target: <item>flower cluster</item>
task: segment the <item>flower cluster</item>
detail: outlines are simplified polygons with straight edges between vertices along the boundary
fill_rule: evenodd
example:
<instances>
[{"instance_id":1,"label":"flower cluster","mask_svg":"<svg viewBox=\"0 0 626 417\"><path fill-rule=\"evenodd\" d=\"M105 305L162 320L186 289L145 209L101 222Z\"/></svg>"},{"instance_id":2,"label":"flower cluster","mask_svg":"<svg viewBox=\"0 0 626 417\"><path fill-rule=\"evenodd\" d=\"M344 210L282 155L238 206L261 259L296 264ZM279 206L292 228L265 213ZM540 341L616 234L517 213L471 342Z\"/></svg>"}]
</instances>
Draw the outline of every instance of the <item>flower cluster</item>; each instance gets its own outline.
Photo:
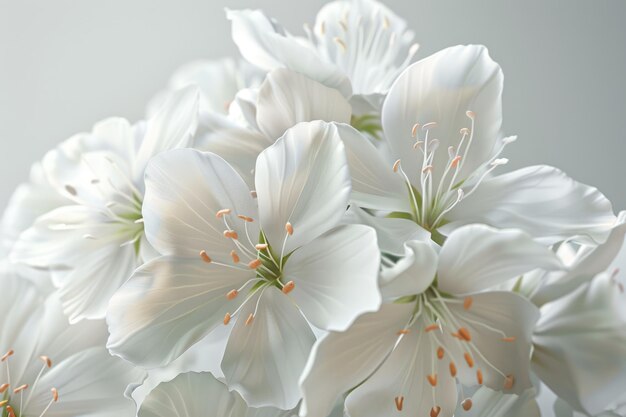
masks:
<instances>
[{"instance_id":1,"label":"flower cluster","mask_svg":"<svg viewBox=\"0 0 626 417\"><path fill-rule=\"evenodd\" d=\"M30 180L16 190L2 219L0 285L6 297L0 308L0 417L210 416L263 417L540 416L538 396L560 416L626 416L626 299L619 269L626 261L626 213L615 215L609 201L596 189L576 182L554 167L532 166L502 174L506 150L517 137L502 134L503 74L482 45L453 46L414 62L418 47L404 20L376 0L338 0L324 6L304 36L293 35L259 10L227 10L234 40L243 58L193 63L181 68L149 105L146 120L135 123L112 117L63 142L32 167Z\"/></svg>"}]
</instances>

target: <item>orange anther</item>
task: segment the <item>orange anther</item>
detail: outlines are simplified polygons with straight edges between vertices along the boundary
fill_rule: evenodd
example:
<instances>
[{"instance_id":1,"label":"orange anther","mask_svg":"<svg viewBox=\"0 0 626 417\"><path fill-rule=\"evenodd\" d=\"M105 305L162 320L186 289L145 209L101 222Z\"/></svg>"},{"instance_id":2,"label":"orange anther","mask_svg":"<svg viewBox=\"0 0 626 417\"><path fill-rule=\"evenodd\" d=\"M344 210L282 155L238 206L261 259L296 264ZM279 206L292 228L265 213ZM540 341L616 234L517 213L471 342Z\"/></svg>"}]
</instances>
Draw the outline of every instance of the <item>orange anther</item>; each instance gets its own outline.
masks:
<instances>
[{"instance_id":1,"label":"orange anther","mask_svg":"<svg viewBox=\"0 0 626 417\"><path fill-rule=\"evenodd\" d=\"M408 329L402 329L397 332L397 335L405 335L410 333L410 330Z\"/></svg>"},{"instance_id":2,"label":"orange anther","mask_svg":"<svg viewBox=\"0 0 626 417\"><path fill-rule=\"evenodd\" d=\"M512 336L514 337L506 337L502 339L502 341L507 342L514 342L516 341L516 337Z\"/></svg>"},{"instance_id":3,"label":"orange anther","mask_svg":"<svg viewBox=\"0 0 626 417\"><path fill-rule=\"evenodd\" d=\"M223 323L224 325L228 325L231 319L231 315L230 313L226 313L224 317Z\"/></svg>"},{"instance_id":4,"label":"orange anther","mask_svg":"<svg viewBox=\"0 0 626 417\"><path fill-rule=\"evenodd\" d=\"M8 405L6 406L6 410L8 413L8 417L16 417L15 413L13 409L10 405Z\"/></svg>"},{"instance_id":5,"label":"orange anther","mask_svg":"<svg viewBox=\"0 0 626 417\"><path fill-rule=\"evenodd\" d=\"M226 296L228 300L232 300L237 297L239 293L238 290L234 289L230 291L226 294Z\"/></svg>"},{"instance_id":6,"label":"orange anther","mask_svg":"<svg viewBox=\"0 0 626 417\"><path fill-rule=\"evenodd\" d=\"M287 222L285 226L285 229L289 236L293 235L294 231L292 224L289 222Z\"/></svg>"},{"instance_id":7,"label":"orange anther","mask_svg":"<svg viewBox=\"0 0 626 417\"><path fill-rule=\"evenodd\" d=\"M43 355L45 356L40 356L40 358L48 368L51 368L52 364L52 363L51 359L47 356Z\"/></svg>"},{"instance_id":8,"label":"orange anther","mask_svg":"<svg viewBox=\"0 0 626 417\"><path fill-rule=\"evenodd\" d=\"M260 259L256 259L254 260L253 260L248 263L248 267L252 269L256 269L261 266L262 263Z\"/></svg>"},{"instance_id":9,"label":"orange anther","mask_svg":"<svg viewBox=\"0 0 626 417\"><path fill-rule=\"evenodd\" d=\"M469 296L465 298L464 301L463 305L465 310L469 310L471 307L473 303L473 298Z\"/></svg>"},{"instance_id":10,"label":"orange anther","mask_svg":"<svg viewBox=\"0 0 626 417\"><path fill-rule=\"evenodd\" d=\"M236 240L238 239L238 235L236 231L232 230L225 230L223 233L224 237Z\"/></svg>"},{"instance_id":11,"label":"orange anther","mask_svg":"<svg viewBox=\"0 0 626 417\"><path fill-rule=\"evenodd\" d=\"M440 328L439 325L435 324L428 325L425 329L426 332L430 332L436 330L438 330Z\"/></svg>"},{"instance_id":12,"label":"orange anther","mask_svg":"<svg viewBox=\"0 0 626 417\"><path fill-rule=\"evenodd\" d=\"M465 354L464 352L464 357L469 367L472 368L474 365L474 361L471 355L467 352Z\"/></svg>"},{"instance_id":13,"label":"orange anther","mask_svg":"<svg viewBox=\"0 0 626 417\"><path fill-rule=\"evenodd\" d=\"M512 389L512 388L514 384L514 376L512 375L507 375L504 381L503 389L508 390Z\"/></svg>"},{"instance_id":14,"label":"orange anther","mask_svg":"<svg viewBox=\"0 0 626 417\"><path fill-rule=\"evenodd\" d=\"M465 328L461 327L463 328L459 328L458 333L461 338L466 341L471 341L471 335L469 331Z\"/></svg>"},{"instance_id":15,"label":"orange anther","mask_svg":"<svg viewBox=\"0 0 626 417\"><path fill-rule=\"evenodd\" d=\"M461 161L462 157L459 155L452 159L451 163L451 167L454 168L456 168L458 166L460 161Z\"/></svg>"},{"instance_id":16,"label":"orange anther","mask_svg":"<svg viewBox=\"0 0 626 417\"><path fill-rule=\"evenodd\" d=\"M479 368L476 373L477 380L478 384L483 384L483 375L481 370Z\"/></svg>"},{"instance_id":17,"label":"orange anther","mask_svg":"<svg viewBox=\"0 0 626 417\"><path fill-rule=\"evenodd\" d=\"M240 258L235 250L232 250L230 253L230 255L234 263L238 263L240 262Z\"/></svg>"},{"instance_id":18,"label":"orange anther","mask_svg":"<svg viewBox=\"0 0 626 417\"><path fill-rule=\"evenodd\" d=\"M439 347L437 350L437 356L439 360L443 359L445 351L444 351L443 347Z\"/></svg>"},{"instance_id":19,"label":"orange anther","mask_svg":"<svg viewBox=\"0 0 626 417\"><path fill-rule=\"evenodd\" d=\"M431 386L435 387L437 384L437 375L435 374L429 374L431 375L427 375L427 379Z\"/></svg>"},{"instance_id":20,"label":"orange anther","mask_svg":"<svg viewBox=\"0 0 626 417\"><path fill-rule=\"evenodd\" d=\"M202 250L199 255L200 255L200 258L206 263L210 263L212 262L211 258L210 258L205 250Z\"/></svg>"},{"instance_id":21,"label":"orange anther","mask_svg":"<svg viewBox=\"0 0 626 417\"><path fill-rule=\"evenodd\" d=\"M441 411L441 407L437 406L433 406L435 407L432 407L430 413L430 417L438 417Z\"/></svg>"},{"instance_id":22,"label":"orange anther","mask_svg":"<svg viewBox=\"0 0 626 417\"><path fill-rule=\"evenodd\" d=\"M399 159L395 161L393 165L393 172L398 172L398 171L401 161L400 159Z\"/></svg>"},{"instance_id":23,"label":"orange anther","mask_svg":"<svg viewBox=\"0 0 626 417\"><path fill-rule=\"evenodd\" d=\"M0 394L2 394L9 388L9 384L7 383L3 383L5 384L0 385Z\"/></svg>"},{"instance_id":24,"label":"orange anther","mask_svg":"<svg viewBox=\"0 0 626 417\"><path fill-rule=\"evenodd\" d=\"M288 294L295 288L295 284L293 281L289 281L283 286L282 291L284 294Z\"/></svg>"},{"instance_id":25,"label":"orange anther","mask_svg":"<svg viewBox=\"0 0 626 417\"><path fill-rule=\"evenodd\" d=\"M238 215L237 217L242 220L246 222L253 222L254 220L253 218L243 215ZM255 195L254 197L256 197L256 192Z\"/></svg>"},{"instance_id":26,"label":"orange anther","mask_svg":"<svg viewBox=\"0 0 626 417\"><path fill-rule=\"evenodd\" d=\"M14 350L11 349L1 357L0 361L3 362L7 360L8 358L14 354Z\"/></svg>"},{"instance_id":27,"label":"orange anther","mask_svg":"<svg viewBox=\"0 0 626 417\"><path fill-rule=\"evenodd\" d=\"M450 373L453 378L456 377L457 373L457 369L455 364L454 362L450 362L449 367Z\"/></svg>"},{"instance_id":28,"label":"orange anther","mask_svg":"<svg viewBox=\"0 0 626 417\"><path fill-rule=\"evenodd\" d=\"M28 384L24 384L18 387L13 390L14 394L20 393L21 392L29 388Z\"/></svg>"},{"instance_id":29,"label":"orange anther","mask_svg":"<svg viewBox=\"0 0 626 417\"><path fill-rule=\"evenodd\" d=\"M396 396L394 400L396 407L398 411L402 411L404 398L403 396Z\"/></svg>"},{"instance_id":30,"label":"orange anther","mask_svg":"<svg viewBox=\"0 0 626 417\"><path fill-rule=\"evenodd\" d=\"M224 215L229 214L231 213L231 209L221 209L216 212L216 218L222 218Z\"/></svg>"},{"instance_id":31,"label":"orange anther","mask_svg":"<svg viewBox=\"0 0 626 417\"><path fill-rule=\"evenodd\" d=\"M58 391L55 387L51 388L51 392L53 397L53 401L56 402L58 402L59 396Z\"/></svg>"},{"instance_id":32,"label":"orange anther","mask_svg":"<svg viewBox=\"0 0 626 417\"><path fill-rule=\"evenodd\" d=\"M461 404L463 409L466 411L469 411L472 407L473 404L471 399L467 398L468 399L463 400Z\"/></svg>"},{"instance_id":33,"label":"orange anther","mask_svg":"<svg viewBox=\"0 0 626 417\"><path fill-rule=\"evenodd\" d=\"M249 325L253 322L254 318L254 316L251 312L245 322L245 325Z\"/></svg>"}]
</instances>

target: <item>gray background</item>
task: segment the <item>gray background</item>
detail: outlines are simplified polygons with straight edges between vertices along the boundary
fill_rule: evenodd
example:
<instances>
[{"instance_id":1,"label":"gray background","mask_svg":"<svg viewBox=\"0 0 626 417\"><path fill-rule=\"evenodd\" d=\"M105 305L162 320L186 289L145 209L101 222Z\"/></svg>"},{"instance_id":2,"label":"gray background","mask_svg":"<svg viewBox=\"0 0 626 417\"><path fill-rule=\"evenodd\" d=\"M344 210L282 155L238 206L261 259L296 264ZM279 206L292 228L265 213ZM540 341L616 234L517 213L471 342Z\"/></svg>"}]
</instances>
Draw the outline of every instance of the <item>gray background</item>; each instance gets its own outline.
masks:
<instances>
[{"instance_id":1,"label":"gray background","mask_svg":"<svg viewBox=\"0 0 626 417\"><path fill-rule=\"evenodd\" d=\"M141 117L147 100L165 84L169 75L175 68L191 59L217 57L235 52L222 7L261 7L298 34L302 22L311 22L323 1L177 0L173 1L135 0L80 1L76 0L0 0L0 205L4 205L13 188L26 178L30 164L58 142L77 132L87 130L99 119L116 115L135 120ZM511 168L540 163L558 166L580 181L596 185L614 201L616 209L626 208L626 196L622 184L622 163L626 149L626 80L626 2L619 0L519 1L485 0L478 2L443 0L388 0L387 4L408 20L422 46L417 56L422 57L441 48L460 43L484 43L505 72L505 127L508 134L517 133L520 140L507 150Z\"/></svg>"}]
</instances>

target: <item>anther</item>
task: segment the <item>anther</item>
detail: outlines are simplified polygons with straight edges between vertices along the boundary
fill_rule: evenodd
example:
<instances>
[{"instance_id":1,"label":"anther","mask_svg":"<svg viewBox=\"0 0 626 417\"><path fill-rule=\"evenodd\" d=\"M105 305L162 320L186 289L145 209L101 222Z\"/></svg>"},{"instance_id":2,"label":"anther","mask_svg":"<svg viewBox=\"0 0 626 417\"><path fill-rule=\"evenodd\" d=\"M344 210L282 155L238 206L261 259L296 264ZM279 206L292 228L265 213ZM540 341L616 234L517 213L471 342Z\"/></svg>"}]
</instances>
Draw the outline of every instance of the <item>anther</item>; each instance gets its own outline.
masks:
<instances>
[{"instance_id":1,"label":"anther","mask_svg":"<svg viewBox=\"0 0 626 417\"><path fill-rule=\"evenodd\" d=\"M413 148L414 150L420 148L423 144L425 142L421 141L417 141L413 144Z\"/></svg>"},{"instance_id":2,"label":"anther","mask_svg":"<svg viewBox=\"0 0 626 417\"><path fill-rule=\"evenodd\" d=\"M514 376L512 375L507 375L505 378L503 388L506 390L511 390L514 384Z\"/></svg>"},{"instance_id":3,"label":"anther","mask_svg":"<svg viewBox=\"0 0 626 417\"><path fill-rule=\"evenodd\" d=\"M460 134L464 135L468 135L470 132L469 128L465 127L460 129Z\"/></svg>"},{"instance_id":4,"label":"anther","mask_svg":"<svg viewBox=\"0 0 626 417\"><path fill-rule=\"evenodd\" d=\"M449 367L450 373L453 378L456 377L457 373L457 369L455 364L454 362L450 362Z\"/></svg>"},{"instance_id":5,"label":"anther","mask_svg":"<svg viewBox=\"0 0 626 417\"><path fill-rule=\"evenodd\" d=\"M53 399L54 402L58 402L59 398L58 390L57 389L53 387L52 389L51 387L51 391Z\"/></svg>"},{"instance_id":6,"label":"anther","mask_svg":"<svg viewBox=\"0 0 626 417\"><path fill-rule=\"evenodd\" d=\"M437 356L439 360L443 359L445 351L444 351L443 347L438 347L437 352Z\"/></svg>"},{"instance_id":7,"label":"anther","mask_svg":"<svg viewBox=\"0 0 626 417\"><path fill-rule=\"evenodd\" d=\"M433 406L435 407L432 407L430 413L430 417L438 417L441 411L441 407L437 406Z\"/></svg>"},{"instance_id":8,"label":"anther","mask_svg":"<svg viewBox=\"0 0 626 417\"><path fill-rule=\"evenodd\" d=\"M210 258L205 250L202 250L199 255L200 255L200 258L206 263L210 263L212 262L211 258Z\"/></svg>"},{"instance_id":9,"label":"anther","mask_svg":"<svg viewBox=\"0 0 626 417\"><path fill-rule=\"evenodd\" d=\"M254 220L253 218L243 215L238 215L237 217L242 220L246 222L253 222Z\"/></svg>"},{"instance_id":10,"label":"anther","mask_svg":"<svg viewBox=\"0 0 626 417\"><path fill-rule=\"evenodd\" d=\"M516 341L516 337L512 336L513 337L508 337L502 338L502 341L511 343Z\"/></svg>"},{"instance_id":11,"label":"anther","mask_svg":"<svg viewBox=\"0 0 626 417\"><path fill-rule=\"evenodd\" d=\"M473 303L473 298L469 296L464 299L464 301L463 306L465 310L469 310L471 307Z\"/></svg>"},{"instance_id":12,"label":"anther","mask_svg":"<svg viewBox=\"0 0 626 417\"><path fill-rule=\"evenodd\" d=\"M6 405L7 403L8 405L8 400L2 400L4 401L0 401L0 408Z\"/></svg>"},{"instance_id":13,"label":"anther","mask_svg":"<svg viewBox=\"0 0 626 417\"><path fill-rule=\"evenodd\" d=\"M436 387L437 383L437 375L435 374L429 374L428 376L427 374L427 379L431 386Z\"/></svg>"},{"instance_id":14,"label":"anther","mask_svg":"<svg viewBox=\"0 0 626 417\"><path fill-rule=\"evenodd\" d=\"M16 417L16 415L13 408L9 405L6 406L6 410L8 413L8 417Z\"/></svg>"},{"instance_id":15,"label":"anther","mask_svg":"<svg viewBox=\"0 0 626 417\"><path fill-rule=\"evenodd\" d=\"M422 173L424 173L424 174L432 172L433 168L433 166L432 165L428 165L422 169Z\"/></svg>"},{"instance_id":16,"label":"anther","mask_svg":"<svg viewBox=\"0 0 626 417\"><path fill-rule=\"evenodd\" d=\"M294 231L292 224L289 222L288 221L285 225L285 229L289 236L293 235Z\"/></svg>"},{"instance_id":17,"label":"anther","mask_svg":"<svg viewBox=\"0 0 626 417\"><path fill-rule=\"evenodd\" d=\"M452 168L456 168L461 160L463 158L459 155L452 159L451 164L450 164Z\"/></svg>"},{"instance_id":18,"label":"anther","mask_svg":"<svg viewBox=\"0 0 626 417\"><path fill-rule=\"evenodd\" d=\"M396 396L394 400L396 407L398 411L402 411L403 407L404 397L402 396Z\"/></svg>"},{"instance_id":19,"label":"anther","mask_svg":"<svg viewBox=\"0 0 626 417\"><path fill-rule=\"evenodd\" d=\"M235 250L232 250L230 253L230 255L234 263L238 263L240 262L240 258Z\"/></svg>"},{"instance_id":20,"label":"anther","mask_svg":"<svg viewBox=\"0 0 626 417\"><path fill-rule=\"evenodd\" d=\"M420 128L420 124L419 123L415 123L412 128L411 133L412 137L414 137L415 138L417 134L417 130Z\"/></svg>"},{"instance_id":21,"label":"anther","mask_svg":"<svg viewBox=\"0 0 626 417\"><path fill-rule=\"evenodd\" d=\"M14 389L13 392L15 394L17 394L29 388L28 384L24 384Z\"/></svg>"},{"instance_id":22,"label":"anther","mask_svg":"<svg viewBox=\"0 0 626 417\"><path fill-rule=\"evenodd\" d=\"M491 166L496 167L494 166L499 166L508 164L509 160L510 159L504 158L498 158L491 162Z\"/></svg>"},{"instance_id":23,"label":"anther","mask_svg":"<svg viewBox=\"0 0 626 417\"><path fill-rule=\"evenodd\" d=\"M250 325L254 320L254 314L250 313L248 317L245 322L245 325Z\"/></svg>"},{"instance_id":24,"label":"anther","mask_svg":"<svg viewBox=\"0 0 626 417\"><path fill-rule=\"evenodd\" d=\"M78 195L77 194L77 189L72 186L68 184L65 185L65 190L70 194L74 196Z\"/></svg>"},{"instance_id":25,"label":"anther","mask_svg":"<svg viewBox=\"0 0 626 417\"><path fill-rule=\"evenodd\" d=\"M9 384L7 383L3 383L5 384L0 385L0 394L2 394L9 388Z\"/></svg>"},{"instance_id":26,"label":"anther","mask_svg":"<svg viewBox=\"0 0 626 417\"><path fill-rule=\"evenodd\" d=\"M469 411L472 407L473 404L471 399L467 398L468 399L463 400L461 404L462 408L466 411Z\"/></svg>"},{"instance_id":27,"label":"anther","mask_svg":"<svg viewBox=\"0 0 626 417\"><path fill-rule=\"evenodd\" d=\"M471 368L474 366L474 361L470 353L466 352L464 353L464 357L466 361L468 366Z\"/></svg>"},{"instance_id":28,"label":"anther","mask_svg":"<svg viewBox=\"0 0 626 417\"><path fill-rule=\"evenodd\" d=\"M345 21L341 20L340 22L339 20L339 23L342 28L344 32L347 32L348 29L347 24Z\"/></svg>"},{"instance_id":29,"label":"anther","mask_svg":"<svg viewBox=\"0 0 626 417\"><path fill-rule=\"evenodd\" d=\"M408 329L402 329L397 332L397 335L405 335L410 333L410 330Z\"/></svg>"},{"instance_id":30,"label":"anther","mask_svg":"<svg viewBox=\"0 0 626 417\"><path fill-rule=\"evenodd\" d=\"M52 364L52 363L51 359L47 356L43 355L45 356L40 356L40 358L48 368L51 368Z\"/></svg>"},{"instance_id":31,"label":"anther","mask_svg":"<svg viewBox=\"0 0 626 417\"><path fill-rule=\"evenodd\" d=\"M334 37L333 40L333 41L339 45L344 53L347 51L347 47L344 41L338 37Z\"/></svg>"},{"instance_id":32,"label":"anther","mask_svg":"<svg viewBox=\"0 0 626 417\"><path fill-rule=\"evenodd\" d=\"M253 260L248 263L248 267L251 269L256 269L261 266L262 263L260 259L256 259L254 260Z\"/></svg>"},{"instance_id":33,"label":"anther","mask_svg":"<svg viewBox=\"0 0 626 417\"><path fill-rule=\"evenodd\" d=\"M289 294L295 288L295 284L294 281L289 281L283 286L282 291L285 294Z\"/></svg>"},{"instance_id":34,"label":"anther","mask_svg":"<svg viewBox=\"0 0 626 417\"><path fill-rule=\"evenodd\" d=\"M257 244L256 246L255 244L255 249L259 251L264 250L265 250L270 246L267 244Z\"/></svg>"},{"instance_id":35,"label":"anther","mask_svg":"<svg viewBox=\"0 0 626 417\"><path fill-rule=\"evenodd\" d=\"M429 129L437 126L437 122L431 122L427 123L422 126L422 130L427 130Z\"/></svg>"},{"instance_id":36,"label":"anther","mask_svg":"<svg viewBox=\"0 0 626 417\"><path fill-rule=\"evenodd\" d=\"M464 340L469 342L470 340L471 342L471 335L469 331L465 328L461 327L463 328L459 328L458 333L461 337Z\"/></svg>"},{"instance_id":37,"label":"anther","mask_svg":"<svg viewBox=\"0 0 626 417\"><path fill-rule=\"evenodd\" d=\"M225 230L223 233L224 237L236 240L238 239L238 235L236 231L232 230Z\"/></svg>"},{"instance_id":38,"label":"anther","mask_svg":"<svg viewBox=\"0 0 626 417\"><path fill-rule=\"evenodd\" d=\"M231 319L231 315L230 313L226 313L224 317L223 322L224 325L228 325Z\"/></svg>"},{"instance_id":39,"label":"anther","mask_svg":"<svg viewBox=\"0 0 626 417\"><path fill-rule=\"evenodd\" d=\"M251 190L253 191L250 191L250 196L255 199L257 198L257 192L255 190Z\"/></svg>"},{"instance_id":40,"label":"anther","mask_svg":"<svg viewBox=\"0 0 626 417\"><path fill-rule=\"evenodd\" d=\"M474 119L475 117L475 112L469 110L467 111L466 112L466 116L471 119Z\"/></svg>"},{"instance_id":41,"label":"anther","mask_svg":"<svg viewBox=\"0 0 626 417\"><path fill-rule=\"evenodd\" d=\"M232 300L236 298L238 295L239 294L238 290L234 289L230 291L226 294L226 296L228 300Z\"/></svg>"},{"instance_id":42,"label":"anther","mask_svg":"<svg viewBox=\"0 0 626 417\"><path fill-rule=\"evenodd\" d=\"M425 329L426 332L430 332L436 330L438 330L440 328L439 325L435 324L428 325Z\"/></svg>"},{"instance_id":43,"label":"anther","mask_svg":"<svg viewBox=\"0 0 626 417\"><path fill-rule=\"evenodd\" d=\"M481 369L479 369L476 371L476 375L478 384L482 385L483 383L483 375Z\"/></svg>"},{"instance_id":44,"label":"anther","mask_svg":"<svg viewBox=\"0 0 626 417\"><path fill-rule=\"evenodd\" d=\"M393 165L393 172L398 172L398 171L401 161L400 159L399 159L395 161Z\"/></svg>"},{"instance_id":45,"label":"anther","mask_svg":"<svg viewBox=\"0 0 626 417\"><path fill-rule=\"evenodd\" d=\"M231 209L225 208L227 209L221 209L216 212L216 218L222 218L223 216L231 213Z\"/></svg>"},{"instance_id":46,"label":"anther","mask_svg":"<svg viewBox=\"0 0 626 417\"><path fill-rule=\"evenodd\" d=\"M12 349L7 352L1 357L0 362L5 362L8 358L14 354L14 349L13 351Z\"/></svg>"}]
</instances>

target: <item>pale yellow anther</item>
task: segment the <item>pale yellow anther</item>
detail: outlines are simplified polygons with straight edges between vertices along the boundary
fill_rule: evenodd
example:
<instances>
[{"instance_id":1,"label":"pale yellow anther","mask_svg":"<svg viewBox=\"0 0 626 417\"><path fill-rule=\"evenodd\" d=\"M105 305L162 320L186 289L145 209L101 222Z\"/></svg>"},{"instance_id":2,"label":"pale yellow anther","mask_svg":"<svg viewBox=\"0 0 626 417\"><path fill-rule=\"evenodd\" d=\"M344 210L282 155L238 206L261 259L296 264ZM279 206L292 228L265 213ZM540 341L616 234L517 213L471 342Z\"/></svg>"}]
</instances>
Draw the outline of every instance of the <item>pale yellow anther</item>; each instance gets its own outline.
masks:
<instances>
[{"instance_id":1,"label":"pale yellow anther","mask_svg":"<svg viewBox=\"0 0 626 417\"><path fill-rule=\"evenodd\" d=\"M251 312L245 322L245 325L250 325L254 320L254 316Z\"/></svg>"},{"instance_id":2,"label":"pale yellow anther","mask_svg":"<svg viewBox=\"0 0 626 417\"><path fill-rule=\"evenodd\" d=\"M226 313L224 317L223 322L224 325L228 325L230 322L231 318L232 318L230 313Z\"/></svg>"},{"instance_id":3,"label":"pale yellow anther","mask_svg":"<svg viewBox=\"0 0 626 417\"><path fill-rule=\"evenodd\" d=\"M396 408L398 411L402 411L403 407L404 397L402 396L396 396L394 400L396 407Z\"/></svg>"},{"instance_id":4,"label":"pale yellow anther","mask_svg":"<svg viewBox=\"0 0 626 417\"><path fill-rule=\"evenodd\" d=\"M466 113L466 116L471 119L474 119L475 117L475 113L472 111L468 110Z\"/></svg>"},{"instance_id":5,"label":"pale yellow anther","mask_svg":"<svg viewBox=\"0 0 626 417\"><path fill-rule=\"evenodd\" d=\"M398 172L398 171L401 161L400 159L399 159L395 161L393 165L393 172Z\"/></svg>"},{"instance_id":6,"label":"pale yellow anther","mask_svg":"<svg viewBox=\"0 0 626 417\"><path fill-rule=\"evenodd\" d=\"M238 295L239 294L238 290L234 289L230 291L226 294L226 296L228 300L232 300L236 298Z\"/></svg>"},{"instance_id":7,"label":"pale yellow anther","mask_svg":"<svg viewBox=\"0 0 626 417\"><path fill-rule=\"evenodd\" d=\"M503 389L508 390L512 389L512 388L514 384L514 376L512 375L507 375L504 381Z\"/></svg>"},{"instance_id":8,"label":"pale yellow anther","mask_svg":"<svg viewBox=\"0 0 626 417\"><path fill-rule=\"evenodd\" d=\"M295 284L294 281L289 281L283 286L282 291L285 294L289 294L295 288Z\"/></svg>"},{"instance_id":9,"label":"pale yellow anther","mask_svg":"<svg viewBox=\"0 0 626 417\"><path fill-rule=\"evenodd\" d=\"M482 385L483 383L483 375L481 369L479 369L476 371L476 375L478 384Z\"/></svg>"},{"instance_id":10,"label":"pale yellow anther","mask_svg":"<svg viewBox=\"0 0 626 417\"><path fill-rule=\"evenodd\" d=\"M469 310L471 307L473 303L473 298L470 296L466 297L465 297L464 301L463 306L465 310Z\"/></svg>"},{"instance_id":11,"label":"pale yellow anther","mask_svg":"<svg viewBox=\"0 0 626 417\"><path fill-rule=\"evenodd\" d=\"M256 246L255 244L255 249L258 251L266 250L269 246L268 244L257 244Z\"/></svg>"},{"instance_id":12,"label":"pale yellow anther","mask_svg":"<svg viewBox=\"0 0 626 417\"><path fill-rule=\"evenodd\" d=\"M1 362L5 362L8 358L14 354L14 350L11 349L2 356L0 360Z\"/></svg>"},{"instance_id":13,"label":"pale yellow anther","mask_svg":"<svg viewBox=\"0 0 626 417\"><path fill-rule=\"evenodd\" d=\"M343 53L344 51L344 54L347 50L347 46L344 41L340 38L338 37L334 37L333 40L335 43L339 45Z\"/></svg>"},{"instance_id":14,"label":"pale yellow anther","mask_svg":"<svg viewBox=\"0 0 626 417\"><path fill-rule=\"evenodd\" d=\"M420 128L420 124L419 123L415 123L412 128L411 133L412 137L415 138L417 134L417 130Z\"/></svg>"},{"instance_id":15,"label":"pale yellow anther","mask_svg":"<svg viewBox=\"0 0 626 417\"><path fill-rule=\"evenodd\" d=\"M243 215L238 215L237 217L242 220L246 222L253 222L254 220L253 218Z\"/></svg>"},{"instance_id":16,"label":"pale yellow anther","mask_svg":"<svg viewBox=\"0 0 626 417\"><path fill-rule=\"evenodd\" d=\"M199 255L202 261L203 261L206 263L211 263L212 261L211 259L205 250L201 250Z\"/></svg>"},{"instance_id":17,"label":"pale yellow anther","mask_svg":"<svg viewBox=\"0 0 626 417\"><path fill-rule=\"evenodd\" d=\"M459 328L458 333L462 340L467 341L471 341L471 335L468 329L461 327L463 328Z\"/></svg>"},{"instance_id":18,"label":"pale yellow anther","mask_svg":"<svg viewBox=\"0 0 626 417\"><path fill-rule=\"evenodd\" d=\"M225 208L227 209L222 209L217 211L216 214L216 218L222 218L223 216L231 213L231 209Z\"/></svg>"},{"instance_id":19,"label":"pale yellow anther","mask_svg":"<svg viewBox=\"0 0 626 417\"><path fill-rule=\"evenodd\" d=\"M471 399L467 398L468 399L463 400L461 404L462 408L466 411L469 411L472 407L473 404Z\"/></svg>"},{"instance_id":20,"label":"pale yellow anther","mask_svg":"<svg viewBox=\"0 0 626 417\"><path fill-rule=\"evenodd\" d=\"M223 233L224 237L236 240L238 239L238 235L236 231L232 230L225 230Z\"/></svg>"},{"instance_id":21,"label":"pale yellow anther","mask_svg":"<svg viewBox=\"0 0 626 417\"><path fill-rule=\"evenodd\" d=\"M8 400L2 400L4 401L0 401L0 408L6 405L7 403L8 405Z\"/></svg>"},{"instance_id":22,"label":"pale yellow anther","mask_svg":"<svg viewBox=\"0 0 626 417\"><path fill-rule=\"evenodd\" d=\"M469 128L465 127L460 129L460 133L463 135L468 135L470 132Z\"/></svg>"},{"instance_id":23,"label":"pale yellow anther","mask_svg":"<svg viewBox=\"0 0 626 417\"><path fill-rule=\"evenodd\" d=\"M52 363L51 359L47 356L43 355L44 356L40 356L40 358L45 365L49 368L51 368L52 364Z\"/></svg>"},{"instance_id":24,"label":"pale yellow anther","mask_svg":"<svg viewBox=\"0 0 626 417\"><path fill-rule=\"evenodd\" d=\"M262 260L257 259L253 260L248 263L248 267L251 269L256 269L261 266L262 262L260 261Z\"/></svg>"},{"instance_id":25,"label":"pale yellow anther","mask_svg":"<svg viewBox=\"0 0 626 417\"><path fill-rule=\"evenodd\" d=\"M294 229L291 223L289 222L287 222L285 226L285 230L289 236L293 235L294 231Z\"/></svg>"},{"instance_id":26,"label":"pale yellow anther","mask_svg":"<svg viewBox=\"0 0 626 417\"><path fill-rule=\"evenodd\" d=\"M230 253L230 255L234 263L238 263L240 262L240 258L235 250L232 250Z\"/></svg>"},{"instance_id":27,"label":"pale yellow anther","mask_svg":"<svg viewBox=\"0 0 626 417\"><path fill-rule=\"evenodd\" d=\"M437 406L433 406L435 407L432 407L430 413L430 417L438 417L441 411L441 407Z\"/></svg>"},{"instance_id":28,"label":"pale yellow anther","mask_svg":"<svg viewBox=\"0 0 626 417\"><path fill-rule=\"evenodd\" d=\"M14 389L13 392L15 394L19 393L27 389L28 389L29 385L28 384L24 384Z\"/></svg>"},{"instance_id":29,"label":"pale yellow anther","mask_svg":"<svg viewBox=\"0 0 626 417\"><path fill-rule=\"evenodd\" d=\"M59 398L58 390L57 389L53 387L52 389L51 387L51 391L53 399L54 402L58 402Z\"/></svg>"},{"instance_id":30,"label":"pale yellow anther","mask_svg":"<svg viewBox=\"0 0 626 417\"><path fill-rule=\"evenodd\" d=\"M437 375L435 374L430 374L426 377L431 386L435 387L437 384Z\"/></svg>"}]
</instances>

